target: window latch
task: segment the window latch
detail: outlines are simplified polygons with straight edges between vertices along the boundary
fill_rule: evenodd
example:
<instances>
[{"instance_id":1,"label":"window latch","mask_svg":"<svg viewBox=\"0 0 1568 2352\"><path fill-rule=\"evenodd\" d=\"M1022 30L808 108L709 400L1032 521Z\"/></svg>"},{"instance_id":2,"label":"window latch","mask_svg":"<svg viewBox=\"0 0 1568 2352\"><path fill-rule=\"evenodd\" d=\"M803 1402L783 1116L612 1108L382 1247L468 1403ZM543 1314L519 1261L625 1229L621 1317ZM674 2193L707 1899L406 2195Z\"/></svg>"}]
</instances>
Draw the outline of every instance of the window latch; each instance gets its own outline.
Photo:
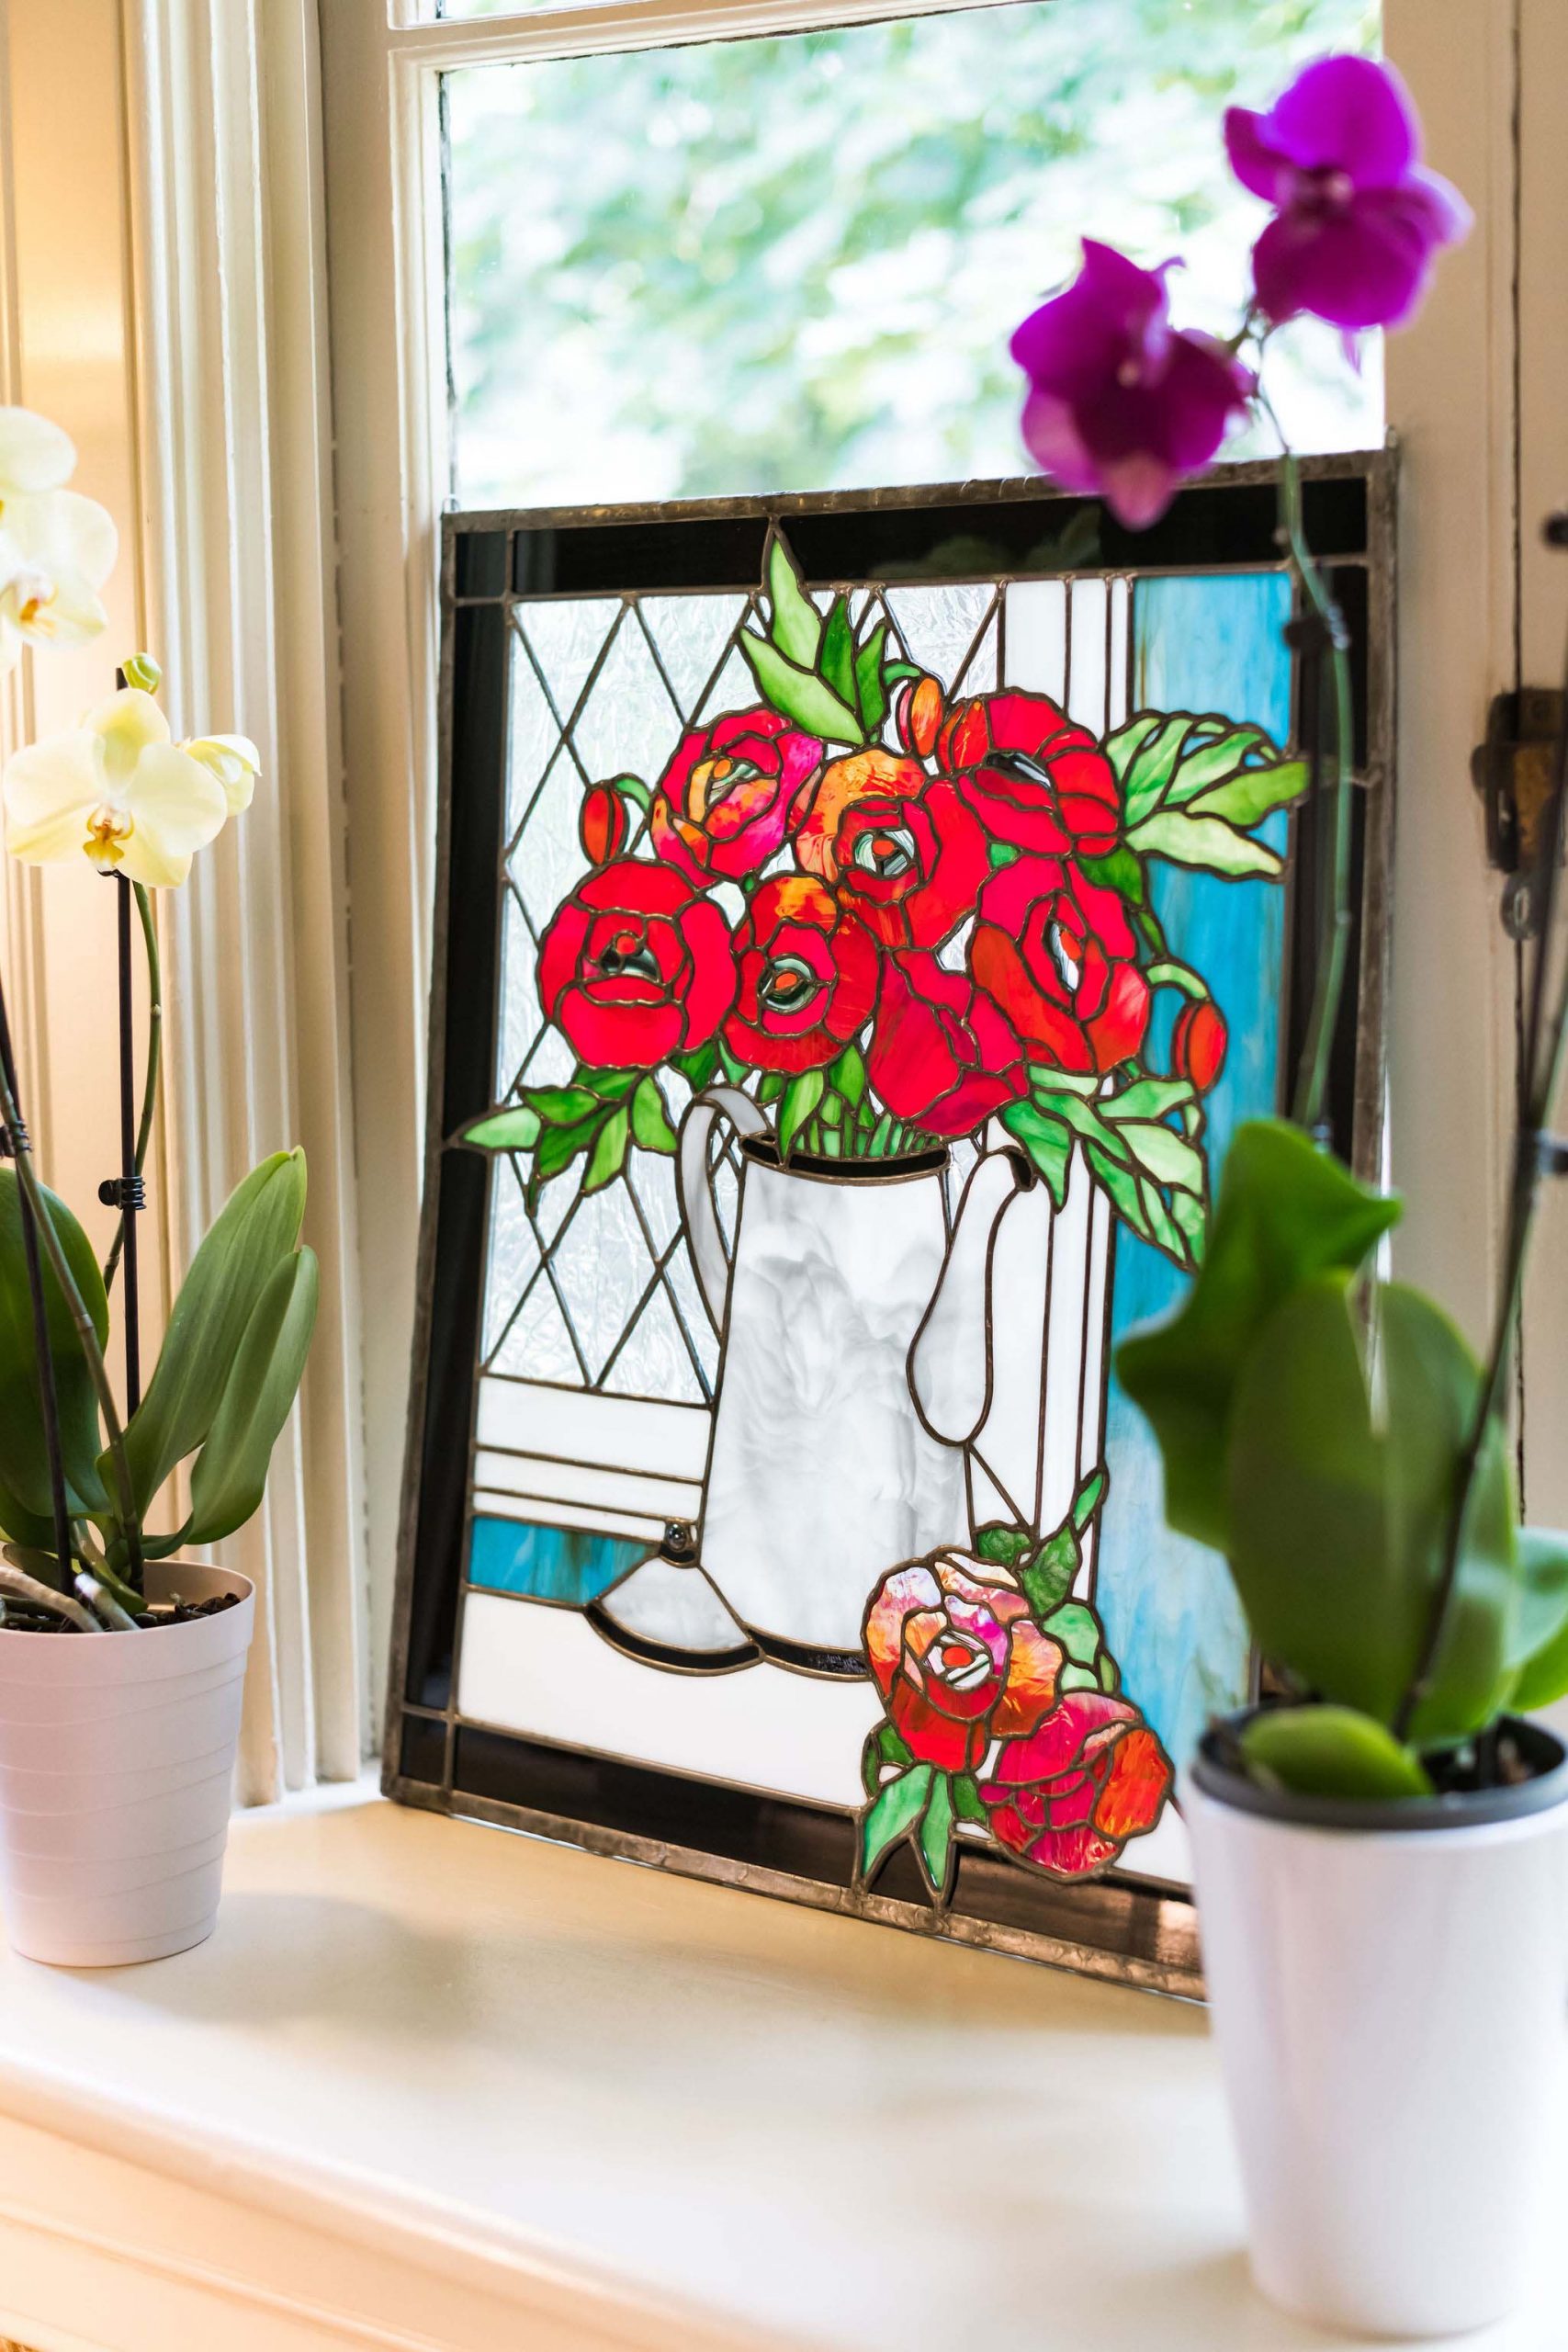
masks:
<instances>
[{"instance_id":1,"label":"window latch","mask_svg":"<svg viewBox=\"0 0 1568 2352\"><path fill-rule=\"evenodd\" d=\"M1501 909L1505 930L1517 940L1532 936L1535 927L1532 879L1540 848L1542 829L1551 820L1555 742L1563 721L1564 695L1561 689L1529 687L1495 695L1489 708L1486 738L1472 755L1472 775L1484 805L1488 861L1506 876Z\"/></svg>"}]
</instances>

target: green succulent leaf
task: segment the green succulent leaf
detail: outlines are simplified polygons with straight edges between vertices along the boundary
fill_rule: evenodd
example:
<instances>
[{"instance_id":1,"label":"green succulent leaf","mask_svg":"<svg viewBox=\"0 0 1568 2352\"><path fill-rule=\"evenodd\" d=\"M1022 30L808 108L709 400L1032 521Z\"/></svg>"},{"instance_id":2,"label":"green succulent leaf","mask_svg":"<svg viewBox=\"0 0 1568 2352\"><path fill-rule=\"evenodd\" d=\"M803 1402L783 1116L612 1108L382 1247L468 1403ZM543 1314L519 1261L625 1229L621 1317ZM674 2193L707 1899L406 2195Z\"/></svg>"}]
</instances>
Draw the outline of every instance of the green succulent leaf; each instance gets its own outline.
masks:
<instances>
[{"instance_id":1,"label":"green succulent leaf","mask_svg":"<svg viewBox=\"0 0 1568 2352\"><path fill-rule=\"evenodd\" d=\"M23 1194L13 1165L0 1166L0 1487L8 1492L17 1525L0 1514L0 1521L17 1541L30 1541L39 1521L51 1528L51 1497L23 1226ZM105 1507L106 1492L96 1463L101 1444L96 1391L67 1300L39 1239L39 1247L68 1498L73 1508L97 1511ZM45 1207L102 1347L108 1334L107 1304L95 1250L64 1201L44 1187ZM43 1541L52 1549L52 1532Z\"/></svg>"},{"instance_id":2,"label":"green succulent leaf","mask_svg":"<svg viewBox=\"0 0 1568 2352\"><path fill-rule=\"evenodd\" d=\"M859 1867L861 1879L868 1883L891 1848L909 1834L922 1816L931 1795L934 1770L928 1764L919 1764L885 1785L864 1814L861 1825Z\"/></svg>"},{"instance_id":3,"label":"green succulent leaf","mask_svg":"<svg viewBox=\"0 0 1568 2352\"><path fill-rule=\"evenodd\" d=\"M319 1270L314 1253L307 1246L276 1264L247 1323L217 1411L191 1473L191 1514L182 1539L190 1545L217 1542L247 1521L261 1505L275 1445L291 1410L306 1364L319 1303Z\"/></svg>"},{"instance_id":4,"label":"green succulent leaf","mask_svg":"<svg viewBox=\"0 0 1568 2352\"><path fill-rule=\"evenodd\" d=\"M1372 1802L1431 1795L1432 1782L1416 1757L1373 1717L1344 1706L1314 1704L1268 1710L1254 1716L1240 1733L1239 1743L1251 1777L1267 1788L1325 1798Z\"/></svg>"},{"instance_id":5,"label":"green succulent leaf","mask_svg":"<svg viewBox=\"0 0 1568 2352\"><path fill-rule=\"evenodd\" d=\"M1210 1215L1201 1270L1179 1311L1165 1323L1128 1338L1116 1352L1117 1375L1153 1425L1164 1459L1167 1517L1174 1528L1220 1550L1227 1549L1226 1463L1231 1411L1247 1353L1269 1316L1303 1283L1336 1270L1353 1272L1401 1215L1399 1202L1371 1191L1284 1121L1254 1121L1238 1129L1224 1166L1217 1202Z\"/></svg>"},{"instance_id":6,"label":"green succulent leaf","mask_svg":"<svg viewBox=\"0 0 1568 2352\"><path fill-rule=\"evenodd\" d=\"M772 641L789 663L809 672L816 663L822 635L822 620L817 605L805 588L789 547L782 535L775 531L771 535L766 558L766 573L770 607Z\"/></svg>"},{"instance_id":7,"label":"green succulent leaf","mask_svg":"<svg viewBox=\"0 0 1568 2352\"><path fill-rule=\"evenodd\" d=\"M172 1469L207 1439L227 1391L247 1329L281 1261L291 1258L299 1243L307 1195L304 1154L297 1150L272 1155L241 1182L202 1241L176 1298L152 1381L126 1431L126 1449L137 1506L143 1514ZM100 1476L108 1476L107 1458L99 1460Z\"/></svg>"}]
</instances>

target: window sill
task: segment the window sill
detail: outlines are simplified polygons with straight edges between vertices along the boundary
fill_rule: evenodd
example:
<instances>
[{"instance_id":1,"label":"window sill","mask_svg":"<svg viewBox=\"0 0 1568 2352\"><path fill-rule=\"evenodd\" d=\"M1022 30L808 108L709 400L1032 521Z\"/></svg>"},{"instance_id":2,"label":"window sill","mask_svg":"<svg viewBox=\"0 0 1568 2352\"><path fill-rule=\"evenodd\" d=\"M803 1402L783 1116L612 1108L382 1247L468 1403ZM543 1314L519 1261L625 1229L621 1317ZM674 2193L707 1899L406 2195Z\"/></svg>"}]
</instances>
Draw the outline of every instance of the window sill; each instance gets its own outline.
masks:
<instances>
[{"instance_id":1,"label":"window sill","mask_svg":"<svg viewBox=\"0 0 1568 2352\"><path fill-rule=\"evenodd\" d=\"M960 2346L1274 2352L1323 2341L1258 2303L1245 2281L1236 2185L1201 2011L359 1798L332 1809L278 1809L236 1821L220 1928L208 1947L156 1966L74 1975L0 1961L0 2329L45 2352L157 2352L209 2344L230 2352L322 2352L386 2345L412 2352L740 2352L739 2347L951 2352ZM1520 2352L1548 2340L1529 2324L1490 2343Z\"/></svg>"}]
</instances>

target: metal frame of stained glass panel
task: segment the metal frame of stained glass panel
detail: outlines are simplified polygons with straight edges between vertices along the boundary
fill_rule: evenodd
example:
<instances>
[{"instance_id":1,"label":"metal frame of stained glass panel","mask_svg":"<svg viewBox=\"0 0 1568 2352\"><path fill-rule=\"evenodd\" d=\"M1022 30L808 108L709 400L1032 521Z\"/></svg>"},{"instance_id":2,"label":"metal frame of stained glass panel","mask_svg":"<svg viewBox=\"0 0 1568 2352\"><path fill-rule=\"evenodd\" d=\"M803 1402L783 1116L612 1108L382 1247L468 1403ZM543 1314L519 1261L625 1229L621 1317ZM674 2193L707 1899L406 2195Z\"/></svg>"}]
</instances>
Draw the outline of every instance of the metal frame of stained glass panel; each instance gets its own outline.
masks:
<instances>
[{"instance_id":1,"label":"metal frame of stained glass panel","mask_svg":"<svg viewBox=\"0 0 1568 2352\"><path fill-rule=\"evenodd\" d=\"M487 1456L478 1408L483 1369L506 1347L506 1329L484 1329L484 1287L500 1186L519 1183L514 1168L453 1147L467 1125L535 1080L558 1080L543 1025L519 1039L513 1085L497 1074L505 956L537 955L544 905L564 877L544 871L544 899L530 905L511 861L554 776L568 775L575 796L611 766L607 741L592 734L592 688L624 640L676 727L694 719L756 614L770 531L784 532L812 589L851 584L893 616L902 589L945 581L990 583L995 613L1020 583L1059 583L1069 630L1077 586L1090 582L1109 712L1134 582L1279 572L1272 465L1224 468L1181 493L1155 530L1133 537L1097 505L1027 481L834 495L447 516L444 528L440 796L425 1195L384 1786L399 1801L530 1830L598 1851L1175 1993L1200 1990L1192 1906L1185 1892L1123 1867L1084 1883L1061 1883L965 1849L948 1898L935 1905L903 1851L868 1885L855 1871L854 1816L842 1808L773 1795L720 1774L660 1768L585 1742L528 1737L457 1706L476 1488ZM711 1406L716 1358L684 1243L673 1187L628 1166L619 1247L638 1259L618 1275L630 1306L612 1327L568 1253L592 1216L581 1193L554 1213L519 1192L511 1224L526 1277L509 1310L564 1336L559 1435L527 1473L547 1492L503 1498L499 1507L558 1527L624 1525L628 1555L666 1521L694 1519L705 1469L696 1453L619 1471L627 1506L606 1508L602 1452L573 1398L610 1396L645 1317L659 1329L640 1358L668 1415ZM1385 960L1392 831L1393 458L1381 454L1305 461L1305 523L1349 617L1356 650L1358 897L1354 977L1334 1063L1332 1113L1337 1143L1365 1172L1379 1167L1384 1089ZM1288 1069L1305 1008L1303 972L1317 863L1310 803L1293 814L1280 971L1280 1059ZM657 625L676 597L729 598L729 631L675 677ZM554 747L521 804L512 793L511 731L525 725L513 681L527 684ZM709 1158L721 1217L739 1171L740 1137L732 1134ZM593 605L601 634L565 660L547 643ZM983 617L947 682L956 691L991 622ZM1109 1273L1102 1331L1080 1339L1084 1361L1109 1339ZM599 1501L586 1513L571 1500L585 1476Z\"/></svg>"}]
</instances>

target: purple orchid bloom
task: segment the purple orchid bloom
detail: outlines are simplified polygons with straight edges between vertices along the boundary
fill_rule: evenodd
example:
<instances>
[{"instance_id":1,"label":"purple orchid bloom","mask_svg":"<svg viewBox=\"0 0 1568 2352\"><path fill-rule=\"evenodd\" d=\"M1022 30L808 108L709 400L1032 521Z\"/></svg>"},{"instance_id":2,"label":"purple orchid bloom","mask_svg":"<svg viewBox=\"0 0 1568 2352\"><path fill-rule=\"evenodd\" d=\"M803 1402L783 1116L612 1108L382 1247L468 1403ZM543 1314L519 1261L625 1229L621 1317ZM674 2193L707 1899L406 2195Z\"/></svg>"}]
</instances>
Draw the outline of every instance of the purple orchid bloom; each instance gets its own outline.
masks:
<instances>
[{"instance_id":1,"label":"purple orchid bloom","mask_svg":"<svg viewBox=\"0 0 1568 2352\"><path fill-rule=\"evenodd\" d=\"M1042 469L1066 489L1100 493L1123 525L1140 530L1159 519L1182 480L1207 465L1220 446L1233 416L1244 411L1256 380L1227 349L1204 334L1174 329L1169 322L1165 270L1145 271L1111 246L1085 239L1083 269L1071 285L1028 317L1011 338L1010 351L1031 381L1021 425L1025 443Z\"/></svg>"},{"instance_id":2,"label":"purple orchid bloom","mask_svg":"<svg viewBox=\"0 0 1568 2352\"><path fill-rule=\"evenodd\" d=\"M1350 334L1372 327L1400 325L1419 303L1438 249L1464 236L1472 221L1468 206L1450 183L1419 164L1419 121L1404 83L1392 67L1358 56L1338 54L1308 65L1266 114L1234 107L1225 112L1224 133L1231 167L1245 187L1277 208L1253 251L1258 306L1276 323L1309 311Z\"/></svg>"}]
</instances>

